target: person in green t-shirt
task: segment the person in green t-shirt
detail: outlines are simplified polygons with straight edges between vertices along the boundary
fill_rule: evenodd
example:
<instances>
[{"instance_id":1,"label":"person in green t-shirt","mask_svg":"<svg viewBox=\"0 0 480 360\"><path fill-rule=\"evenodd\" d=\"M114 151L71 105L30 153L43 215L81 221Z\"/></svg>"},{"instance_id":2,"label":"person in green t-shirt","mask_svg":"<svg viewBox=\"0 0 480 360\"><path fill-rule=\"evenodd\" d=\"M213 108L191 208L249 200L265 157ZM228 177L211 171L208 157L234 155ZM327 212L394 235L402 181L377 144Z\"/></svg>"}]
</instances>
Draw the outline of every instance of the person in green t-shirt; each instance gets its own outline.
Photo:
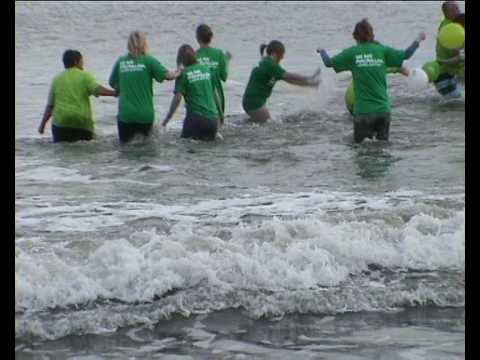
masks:
<instances>
[{"instance_id":1,"label":"person in green t-shirt","mask_svg":"<svg viewBox=\"0 0 480 360\"><path fill-rule=\"evenodd\" d=\"M285 47L280 41L274 40L267 45L263 43L260 47L260 51L262 58L258 65L252 71L247 86L243 95L242 104L244 111L250 116L250 120L256 122L267 122L271 117L266 105L267 100L271 95L275 83L279 80L283 80L293 85L313 87L318 87L320 69L312 76L309 77L288 72L281 67L280 63L284 57L285 53ZM263 57L266 48L267 55Z\"/></svg>"},{"instance_id":2,"label":"person in green t-shirt","mask_svg":"<svg viewBox=\"0 0 480 360\"><path fill-rule=\"evenodd\" d=\"M40 134L43 134L47 122L53 114L52 128L53 142L72 142L80 140L92 140L94 133L94 120L89 97L92 95L99 96L116 96L116 92L99 85L93 75L84 70L84 61L83 57L79 51L69 49L64 52L63 59L65 70L54 78L51 85L46 108L38 130Z\"/></svg>"},{"instance_id":3,"label":"person in green t-shirt","mask_svg":"<svg viewBox=\"0 0 480 360\"><path fill-rule=\"evenodd\" d=\"M205 65L209 68L212 74L212 80L214 85L215 95L218 97L220 106L219 108L220 118L220 123L223 124L225 109L225 97L222 82L226 82L228 75L228 68L229 62L232 58L231 54L227 51L225 53L221 50L210 46L213 35L211 28L205 24L200 24L196 30L196 38L200 47L196 52L196 56L198 63Z\"/></svg>"},{"instance_id":4,"label":"person in green t-shirt","mask_svg":"<svg viewBox=\"0 0 480 360\"><path fill-rule=\"evenodd\" d=\"M425 33L421 32L415 41L405 50L397 50L379 43L375 42L373 28L366 18L355 25L353 36L358 45L346 49L331 59L323 48L318 50L326 67L332 67L336 72L351 71L353 79L355 99L353 110L354 134L354 142L361 143L366 137L371 138L375 137L380 140L388 140L390 123L390 102L387 91L387 83L386 78L387 68L392 67L400 68L404 60L409 59L419 46L420 41L426 40Z\"/></svg>"},{"instance_id":5,"label":"person in green t-shirt","mask_svg":"<svg viewBox=\"0 0 480 360\"><path fill-rule=\"evenodd\" d=\"M174 96L171 102L169 111L162 124L165 127L179 106L182 96L185 100L186 114L183 124L181 138L191 138L197 140L213 141L216 138L220 114L218 109L220 104L215 93L212 74L209 68L205 65L200 64L197 60L194 49L189 44L184 44L179 48L177 56L177 67L183 67L181 76L175 82Z\"/></svg>"},{"instance_id":6,"label":"person in green t-shirt","mask_svg":"<svg viewBox=\"0 0 480 360\"><path fill-rule=\"evenodd\" d=\"M127 142L131 140L138 134L148 137L150 135L155 118L153 98L153 79L160 83L166 80L172 80L177 78L180 74L180 70L169 71L154 57L148 54L148 46L145 34L138 31L133 31L130 35L128 41L128 54L119 58L116 62L110 75L109 84L119 91L119 100L117 121L119 136L121 142Z\"/></svg>"},{"instance_id":7,"label":"person in green t-shirt","mask_svg":"<svg viewBox=\"0 0 480 360\"><path fill-rule=\"evenodd\" d=\"M447 49L441 45L437 34L436 49L436 59L440 65L440 73L434 84L438 92L443 96L456 97L460 97L461 93L457 86L457 81L456 76L462 65L458 62L451 62L447 60L459 56L460 52L458 49ZM443 27L454 22L456 18L460 15L460 10L456 1L445 1L442 5L442 11L444 15L444 18L438 28L438 34Z\"/></svg>"}]
</instances>

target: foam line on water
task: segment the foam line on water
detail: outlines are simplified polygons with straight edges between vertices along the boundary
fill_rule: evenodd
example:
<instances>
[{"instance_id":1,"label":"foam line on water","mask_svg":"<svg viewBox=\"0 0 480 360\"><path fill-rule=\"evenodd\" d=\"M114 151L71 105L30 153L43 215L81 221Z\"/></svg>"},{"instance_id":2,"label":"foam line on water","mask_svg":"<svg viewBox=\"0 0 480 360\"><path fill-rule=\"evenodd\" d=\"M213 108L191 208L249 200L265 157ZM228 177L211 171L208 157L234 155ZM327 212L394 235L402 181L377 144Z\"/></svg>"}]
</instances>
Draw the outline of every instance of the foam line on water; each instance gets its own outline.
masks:
<instances>
[{"instance_id":1,"label":"foam line on water","mask_svg":"<svg viewBox=\"0 0 480 360\"><path fill-rule=\"evenodd\" d=\"M149 203L123 202L109 203L95 202L76 205L55 205L48 202L49 207L40 207L28 200L24 201L19 200L18 204L26 207L16 213L16 217L18 226L34 227L42 226L42 231L68 231L91 232L103 227L123 224L128 221L154 217L172 221L183 221L202 222L206 215L212 223L229 223L241 221L243 217L252 215L259 216L303 216L307 214L328 211L352 211L358 209L365 209L376 210L389 209L403 202L408 204L412 199L421 200L447 199L462 200L462 195L429 195L416 192L401 191L400 193L393 192L382 195L376 195L366 196L358 193L334 192L306 192L291 194L273 194L263 195L260 190L258 194L247 194L243 197L220 200L205 200L194 204L180 203L173 205Z\"/></svg>"},{"instance_id":2,"label":"foam line on water","mask_svg":"<svg viewBox=\"0 0 480 360\"><path fill-rule=\"evenodd\" d=\"M188 289L207 286L233 291L245 289L260 291L286 291L316 289L320 286L339 286L353 275L362 273L373 263L388 269L411 269L425 271L455 270L463 272L465 257L465 211L461 210L446 218L439 218L419 213L400 226L381 219L331 222L315 216L292 220L271 219L258 224L240 224L230 229L230 237L222 237L216 227L200 226L194 223L181 222L173 226L168 233L159 233L155 230L134 233L131 238L105 241L80 262L69 256L68 248L40 253L31 252L16 246L16 308L37 309L93 301L98 298L113 298L128 302L149 301L174 289ZM373 288L381 289L377 282Z\"/></svg>"}]
</instances>

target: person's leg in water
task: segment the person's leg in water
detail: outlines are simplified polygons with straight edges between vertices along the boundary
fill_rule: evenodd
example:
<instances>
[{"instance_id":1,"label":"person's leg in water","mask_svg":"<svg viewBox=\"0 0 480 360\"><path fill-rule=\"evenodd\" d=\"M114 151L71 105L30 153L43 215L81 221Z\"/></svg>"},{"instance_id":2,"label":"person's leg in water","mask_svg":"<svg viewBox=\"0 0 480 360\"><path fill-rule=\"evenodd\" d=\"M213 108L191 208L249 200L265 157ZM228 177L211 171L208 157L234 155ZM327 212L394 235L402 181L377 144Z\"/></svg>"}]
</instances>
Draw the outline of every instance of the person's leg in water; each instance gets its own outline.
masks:
<instances>
[{"instance_id":1,"label":"person's leg in water","mask_svg":"<svg viewBox=\"0 0 480 360\"><path fill-rule=\"evenodd\" d=\"M355 115L353 120L354 126L354 143L360 143L366 138L373 139L374 131L374 120L371 116L365 115Z\"/></svg>"},{"instance_id":2,"label":"person's leg in water","mask_svg":"<svg viewBox=\"0 0 480 360\"><path fill-rule=\"evenodd\" d=\"M266 106L265 105L260 108L256 110L250 111L246 111L247 113L250 117L249 121L260 123L264 123L271 119L270 113L269 112Z\"/></svg>"},{"instance_id":3,"label":"person's leg in water","mask_svg":"<svg viewBox=\"0 0 480 360\"><path fill-rule=\"evenodd\" d=\"M447 73L442 73L444 74L440 74L438 78L434 84L438 92L443 96L447 97L456 98L461 96L461 92L458 88L456 79L454 76Z\"/></svg>"},{"instance_id":4,"label":"person's leg in water","mask_svg":"<svg viewBox=\"0 0 480 360\"><path fill-rule=\"evenodd\" d=\"M210 141L215 140L217 134L218 124L218 119L208 119L204 117L194 114L188 114L184 120L181 136L181 138L190 138L195 140Z\"/></svg>"},{"instance_id":5,"label":"person's leg in water","mask_svg":"<svg viewBox=\"0 0 480 360\"><path fill-rule=\"evenodd\" d=\"M125 143L130 141L139 133L146 137L150 135L152 128L153 124L139 124L141 123L135 124L125 123L117 120L118 131L119 137L121 143Z\"/></svg>"},{"instance_id":6,"label":"person's leg in water","mask_svg":"<svg viewBox=\"0 0 480 360\"><path fill-rule=\"evenodd\" d=\"M376 132L376 138L377 140L388 141L389 139L389 131L391 119L391 117L390 113L384 113L386 114L379 115L375 120L374 128Z\"/></svg>"},{"instance_id":7,"label":"person's leg in water","mask_svg":"<svg viewBox=\"0 0 480 360\"><path fill-rule=\"evenodd\" d=\"M68 128L59 127L53 124L52 123L51 131L52 129L53 142L69 142L84 141L88 141L93 139L93 133L87 130L82 129Z\"/></svg>"}]
</instances>

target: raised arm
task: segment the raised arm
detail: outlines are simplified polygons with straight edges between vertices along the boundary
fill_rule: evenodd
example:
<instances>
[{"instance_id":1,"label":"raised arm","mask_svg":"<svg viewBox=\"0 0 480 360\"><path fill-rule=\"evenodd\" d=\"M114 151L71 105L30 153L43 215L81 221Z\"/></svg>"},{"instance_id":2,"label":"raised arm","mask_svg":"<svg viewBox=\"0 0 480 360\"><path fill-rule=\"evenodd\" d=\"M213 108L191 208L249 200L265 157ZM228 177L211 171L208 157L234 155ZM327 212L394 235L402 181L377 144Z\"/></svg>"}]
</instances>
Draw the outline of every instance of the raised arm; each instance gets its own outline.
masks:
<instances>
[{"instance_id":1,"label":"raised arm","mask_svg":"<svg viewBox=\"0 0 480 360\"><path fill-rule=\"evenodd\" d=\"M321 48L317 49L317 53L319 53L325 66L327 67L331 67L333 66L332 63L330 56L327 53L325 49L319 49Z\"/></svg>"},{"instance_id":2,"label":"raised arm","mask_svg":"<svg viewBox=\"0 0 480 360\"><path fill-rule=\"evenodd\" d=\"M420 44L420 42L425 40L426 38L426 36L425 32L420 32L416 39L413 42L405 51L405 58L406 60L410 58L415 52L418 48Z\"/></svg>"},{"instance_id":3,"label":"raised arm","mask_svg":"<svg viewBox=\"0 0 480 360\"><path fill-rule=\"evenodd\" d=\"M167 115L162 123L162 126L166 127L167 124L170 120L173 115L177 109L181 101L182 95L180 92L176 92L173 97L171 102L169 111Z\"/></svg>"}]
</instances>

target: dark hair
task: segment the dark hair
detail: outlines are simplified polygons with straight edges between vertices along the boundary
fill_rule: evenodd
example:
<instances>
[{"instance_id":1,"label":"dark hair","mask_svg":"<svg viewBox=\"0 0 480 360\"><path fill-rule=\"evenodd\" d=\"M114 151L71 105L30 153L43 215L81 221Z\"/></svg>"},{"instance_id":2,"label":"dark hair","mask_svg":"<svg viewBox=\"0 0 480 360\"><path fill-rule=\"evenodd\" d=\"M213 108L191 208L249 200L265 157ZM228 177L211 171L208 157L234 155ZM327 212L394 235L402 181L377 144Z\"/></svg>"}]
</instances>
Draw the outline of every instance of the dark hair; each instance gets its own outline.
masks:
<instances>
[{"instance_id":1,"label":"dark hair","mask_svg":"<svg viewBox=\"0 0 480 360\"><path fill-rule=\"evenodd\" d=\"M465 27L465 13L462 13L460 14L456 17L454 21L455 23L459 23L463 27Z\"/></svg>"},{"instance_id":2,"label":"dark hair","mask_svg":"<svg viewBox=\"0 0 480 360\"><path fill-rule=\"evenodd\" d=\"M75 66L81 60L82 56L80 52L76 50L73 50L69 49L64 52L63 57L64 68L70 68Z\"/></svg>"},{"instance_id":3,"label":"dark hair","mask_svg":"<svg viewBox=\"0 0 480 360\"><path fill-rule=\"evenodd\" d=\"M213 36L213 32L209 26L205 24L202 24L197 27L196 32L197 40L198 40L205 44L209 44Z\"/></svg>"},{"instance_id":4,"label":"dark hair","mask_svg":"<svg viewBox=\"0 0 480 360\"><path fill-rule=\"evenodd\" d=\"M285 52L285 47L282 42L281 42L277 40L272 40L268 45L268 46L265 44L261 44L260 47L260 53L262 57L264 54L265 48L266 50L267 55L276 54L282 56Z\"/></svg>"},{"instance_id":5,"label":"dark hair","mask_svg":"<svg viewBox=\"0 0 480 360\"><path fill-rule=\"evenodd\" d=\"M181 65L181 64L186 67L194 64L197 63L196 55L194 50L191 46L187 44L183 44L178 50L177 55L177 66Z\"/></svg>"},{"instance_id":6,"label":"dark hair","mask_svg":"<svg viewBox=\"0 0 480 360\"><path fill-rule=\"evenodd\" d=\"M353 36L356 41L360 43L370 42L374 41L374 34L372 25L369 23L368 19L365 18L356 24L353 32Z\"/></svg>"},{"instance_id":7,"label":"dark hair","mask_svg":"<svg viewBox=\"0 0 480 360\"><path fill-rule=\"evenodd\" d=\"M450 7L454 5L456 5L456 1L452 0L447 0L449 1L444 1L442 5L442 11L445 17L447 17L447 12L448 12Z\"/></svg>"}]
</instances>

